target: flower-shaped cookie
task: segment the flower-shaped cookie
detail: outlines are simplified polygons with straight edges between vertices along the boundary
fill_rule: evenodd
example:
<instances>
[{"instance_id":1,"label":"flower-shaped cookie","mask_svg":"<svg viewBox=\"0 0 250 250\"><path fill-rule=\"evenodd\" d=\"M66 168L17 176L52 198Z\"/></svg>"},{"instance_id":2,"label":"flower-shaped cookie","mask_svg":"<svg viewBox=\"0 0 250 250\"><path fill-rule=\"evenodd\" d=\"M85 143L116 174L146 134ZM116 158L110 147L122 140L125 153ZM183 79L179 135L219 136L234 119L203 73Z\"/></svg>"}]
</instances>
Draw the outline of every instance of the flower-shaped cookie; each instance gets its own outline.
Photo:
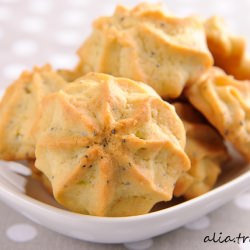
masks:
<instances>
[{"instance_id":1,"label":"flower-shaped cookie","mask_svg":"<svg viewBox=\"0 0 250 250\"><path fill-rule=\"evenodd\" d=\"M215 61L215 65L223 69L226 73L233 75L237 79L241 80L245 80L250 79L250 60L247 56L246 40L241 37L233 35L228 29L223 19L216 16L209 19L205 21L205 27L207 39L208 46L213 56Z\"/></svg>"},{"instance_id":2,"label":"flower-shaped cookie","mask_svg":"<svg viewBox=\"0 0 250 250\"><path fill-rule=\"evenodd\" d=\"M223 142L223 139L218 132L206 123L201 115L188 104L178 103L174 104L177 113L183 122L186 130L186 145L185 150L191 162L191 166L190 170L182 175L178 180L175 187L174 194L176 196L183 196L188 199L196 197L205 193L212 189L215 184L220 173L222 165L229 159L226 148Z\"/></svg>"},{"instance_id":3,"label":"flower-shaped cookie","mask_svg":"<svg viewBox=\"0 0 250 250\"><path fill-rule=\"evenodd\" d=\"M207 48L205 34L203 24L198 18L193 17L181 18L173 16L164 12L161 5L151 4L141 4L130 10L120 6L116 10L113 16L109 17L101 17L94 22L94 29L92 35L86 40L78 51L80 62L77 70L84 72L101 72L119 76L126 77L149 84L163 97L168 98L174 98L179 96L184 88L185 84L194 82L197 77L204 71L212 65L212 58Z\"/></svg>"},{"instance_id":4,"label":"flower-shaped cookie","mask_svg":"<svg viewBox=\"0 0 250 250\"><path fill-rule=\"evenodd\" d=\"M78 79L59 92L46 97L43 102L43 106L33 131L36 137L36 167L48 177L52 184L54 196L57 201L69 209L78 212L92 215L105 216L126 216L147 213L157 201L171 200L175 182L183 172L189 168L189 160L184 152L185 140L185 133L183 125L171 105L163 101L149 86L123 78L115 78L104 74L92 73Z\"/></svg>"},{"instance_id":5,"label":"flower-shaped cookie","mask_svg":"<svg viewBox=\"0 0 250 250\"><path fill-rule=\"evenodd\" d=\"M22 160L31 158L34 159L35 155L35 146L30 134L30 131L33 125L34 119L40 104L41 100L46 94L54 92L62 88L67 84L61 76L51 69L49 65L45 66L41 68L35 67L32 72L25 72L9 87L4 95L0 105L0 159L9 160Z\"/></svg>"},{"instance_id":6,"label":"flower-shaped cookie","mask_svg":"<svg viewBox=\"0 0 250 250\"><path fill-rule=\"evenodd\" d=\"M220 133L223 137L229 141L250 161L250 85L249 81L239 81L230 76L226 75L223 71L217 68L212 68L195 84L188 88L185 94L193 105L197 108Z\"/></svg>"}]
</instances>

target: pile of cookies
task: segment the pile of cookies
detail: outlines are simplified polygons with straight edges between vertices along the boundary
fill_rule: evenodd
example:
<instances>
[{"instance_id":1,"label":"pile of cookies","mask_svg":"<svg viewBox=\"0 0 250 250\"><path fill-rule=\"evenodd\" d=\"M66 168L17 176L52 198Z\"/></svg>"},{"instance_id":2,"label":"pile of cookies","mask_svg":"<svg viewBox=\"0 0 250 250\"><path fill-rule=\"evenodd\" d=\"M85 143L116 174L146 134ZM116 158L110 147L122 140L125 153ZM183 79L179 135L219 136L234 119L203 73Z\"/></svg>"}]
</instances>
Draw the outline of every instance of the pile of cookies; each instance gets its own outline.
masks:
<instances>
[{"instance_id":1,"label":"pile of cookies","mask_svg":"<svg viewBox=\"0 0 250 250\"><path fill-rule=\"evenodd\" d=\"M78 50L79 62L74 70L54 70L48 65L40 68L35 67L32 72L24 72L6 91L0 105L0 159L13 161L26 160L33 170L34 174L47 188L58 202L71 211L98 216L127 216L145 214L158 202L167 201L180 196L190 199L203 194L212 189L230 156L224 142L229 141L246 159L250 161L250 69L244 40L231 34L222 20L216 17L204 21L196 17L179 18L165 11L160 4L141 4L131 9L118 6L112 16L99 18L94 23L92 33Z\"/></svg>"}]
</instances>

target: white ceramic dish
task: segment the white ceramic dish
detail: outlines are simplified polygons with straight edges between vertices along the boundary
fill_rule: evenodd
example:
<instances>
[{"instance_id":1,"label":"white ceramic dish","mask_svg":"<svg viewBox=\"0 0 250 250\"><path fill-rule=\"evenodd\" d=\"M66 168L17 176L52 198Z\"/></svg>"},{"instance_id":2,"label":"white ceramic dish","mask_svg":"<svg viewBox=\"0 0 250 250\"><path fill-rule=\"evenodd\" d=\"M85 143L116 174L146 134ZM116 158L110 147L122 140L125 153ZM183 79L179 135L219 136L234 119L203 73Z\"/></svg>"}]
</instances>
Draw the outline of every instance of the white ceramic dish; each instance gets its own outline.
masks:
<instances>
[{"instance_id":1,"label":"white ceramic dish","mask_svg":"<svg viewBox=\"0 0 250 250\"><path fill-rule=\"evenodd\" d=\"M55 202L44 190L42 186L28 176L30 172L28 168L16 163L12 163L0 162L0 199L8 205L33 221L59 233L75 238L88 241L103 243L122 243L140 241L168 232L177 228L210 212L227 202L238 194L248 189L250 182L250 166L242 164L236 167L233 167L221 176L218 187L206 194L192 200L180 203L167 208L165 207L170 203L165 203L160 205L156 208L161 210L144 215L121 218L105 218L83 215L67 211L61 208Z\"/></svg>"}]
</instances>

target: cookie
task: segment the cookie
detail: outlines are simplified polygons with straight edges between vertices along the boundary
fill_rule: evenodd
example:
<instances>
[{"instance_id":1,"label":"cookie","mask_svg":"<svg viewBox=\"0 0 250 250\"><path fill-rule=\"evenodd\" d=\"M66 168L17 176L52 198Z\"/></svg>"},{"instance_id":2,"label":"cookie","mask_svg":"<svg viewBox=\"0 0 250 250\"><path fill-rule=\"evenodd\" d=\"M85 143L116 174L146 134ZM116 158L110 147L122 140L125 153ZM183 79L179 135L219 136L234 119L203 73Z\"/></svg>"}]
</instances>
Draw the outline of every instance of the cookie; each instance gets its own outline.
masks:
<instances>
[{"instance_id":1,"label":"cookie","mask_svg":"<svg viewBox=\"0 0 250 250\"><path fill-rule=\"evenodd\" d=\"M218 177L225 162L229 160L229 157L221 135L205 121L203 117L189 104L185 103L174 103L176 111L184 124L186 132L186 145L185 150L191 162L191 168L179 178L176 184L174 192L174 196L183 196L187 199L195 198L207 192L213 188L216 183Z\"/></svg>"},{"instance_id":2,"label":"cookie","mask_svg":"<svg viewBox=\"0 0 250 250\"><path fill-rule=\"evenodd\" d=\"M242 81L236 80L231 76L226 75L223 71L217 68L213 68L196 83L186 90L186 95L190 101L208 120L221 134L226 139L232 143L249 161L250 159L250 105L250 81Z\"/></svg>"},{"instance_id":3,"label":"cookie","mask_svg":"<svg viewBox=\"0 0 250 250\"><path fill-rule=\"evenodd\" d=\"M249 66L250 64L250 60L247 56L247 47L245 39L239 36L233 35L229 30L223 19L219 17L215 16L205 21L205 27L208 46L213 56L215 61L215 65L223 69L227 73L234 76L237 79L241 80L245 80L250 79L250 70Z\"/></svg>"},{"instance_id":4,"label":"cookie","mask_svg":"<svg viewBox=\"0 0 250 250\"><path fill-rule=\"evenodd\" d=\"M163 98L175 98L179 96L186 84L194 82L200 74L209 68L213 62L211 55L207 48L205 33L202 21L195 17L180 18L168 13L164 12L161 5L153 4L141 4L130 10L122 6L118 6L113 16L100 18L95 21L93 27L93 31L89 38L85 41L78 51L80 61L78 67L83 73L92 72L100 72L128 78L146 83L155 89Z\"/></svg>"},{"instance_id":5,"label":"cookie","mask_svg":"<svg viewBox=\"0 0 250 250\"><path fill-rule=\"evenodd\" d=\"M147 85L124 78L118 78L99 73L90 73L77 80L58 92L45 97L33 131L36 137L36 167L46 175L52 184L54 197L58 202L70 210L81 213L99 216L127 216L148 213L157 201L171 200L175 183L181 174L189 168L190 162L184 151L185 141L185 131L182 123L175 112L173 106L163 101L152 88Z\"/></svg>"},{"instance_id":6,"label":"cookie","mask_svg":"<svg viewBox=\"0 0 250 250\"><path fill-rule=\"evenodd\" d=\"M32 72L27 72L22 73L18 80L15 81L6 91L1 102L0 107L0 159L9 160L17 160L34 159L35 155L35 147L34 142L30 135L30 131L41 100L46 94L54 92L60 89L66 85L66 83L63 78L53 71L49 65L39 68L35 67Z\"/></svg>"}]
</instances>

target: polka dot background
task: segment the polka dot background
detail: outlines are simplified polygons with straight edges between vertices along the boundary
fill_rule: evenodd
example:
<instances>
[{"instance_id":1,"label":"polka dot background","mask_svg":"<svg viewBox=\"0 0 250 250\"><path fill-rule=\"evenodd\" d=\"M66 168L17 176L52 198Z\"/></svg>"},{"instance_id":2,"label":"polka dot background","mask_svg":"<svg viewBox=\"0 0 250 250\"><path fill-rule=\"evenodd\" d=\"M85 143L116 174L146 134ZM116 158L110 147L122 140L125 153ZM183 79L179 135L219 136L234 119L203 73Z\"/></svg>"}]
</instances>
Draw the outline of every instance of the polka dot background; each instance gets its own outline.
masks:
<instances>
[{"instance_id":1,"label":"polka dot background","mask_svg":"<svg viewBox=\"0 0 250 250\"><path fill-rule=\"evenodd\" d=\"M77 60L75 51L90 32L92 20L98 16L112 13L117 2L133 7L138 1L132 0L121 1L113 0L102 1L86 0L0 0L0 97L3 93L5 88L25 69L30 69L35 65L42 65L49 62L56 68L72 68ZM35 224L0 203L0 214L1 218L0 229L0 250L19 249L49 249L75 249L111 250L130 249L169 249L173 250L186 249L227 249L250 250L250 243L233 243L221 244L202 242L205 236L212 236L214 232L218 234L236 236L240 233L246 236L250 236L250 192L241 195L233 201L210 214L190 223L179 229L154 239L123 245L104 245L84 242L59 235ZM194 13L206 17L217 14L226 18L230 27L234 32L245 36L250 44L250 17L249 13L250 7L250 0L243 0L239 1L231 0L165 0L168 9L172 10L177 14L183 16ZM160 2L151 0L147 2Z\"/></svg>"}]
</instances>

